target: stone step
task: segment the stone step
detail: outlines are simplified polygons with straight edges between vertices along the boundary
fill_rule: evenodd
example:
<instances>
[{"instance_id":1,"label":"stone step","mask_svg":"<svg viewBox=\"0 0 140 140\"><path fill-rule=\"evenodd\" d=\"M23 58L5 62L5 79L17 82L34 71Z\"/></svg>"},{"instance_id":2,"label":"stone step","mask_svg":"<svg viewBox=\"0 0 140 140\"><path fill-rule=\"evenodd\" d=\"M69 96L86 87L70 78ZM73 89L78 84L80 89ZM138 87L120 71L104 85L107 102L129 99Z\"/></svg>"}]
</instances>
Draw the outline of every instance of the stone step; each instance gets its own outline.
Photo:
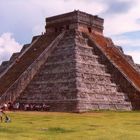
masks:
<instances>
[{"instance_id":1,"label":"stone step","mask_svg":"<svg viewBox=\"0 0 140 140\"><path fill-rule=\"evenodd\" d=\"M84 74L86 78L87 77L89 77L92 76L90 77L94 76L92 77L96 76L100 76L111 77L111 74L107 73L96 73L84 72L85 73L77 71L76 72L77 77L83 77Z\"/></svg>"},{"instance_id":2,"label":"stone step","mask_svg":"<svg viewBox=\"0 0 140 140\"><path fill-rule=\"evenodd\" d=\"M76 60L72 59L74 60L69 59L71 60L67 60L57 61L53 62L47 61L47 63L45 63L45 66L52 65L52 66L55 65L60 65L72 63L76 63Z\"/></svg>"},{"instance_id":3,"label":"stone step","mask_svg":"<svg viewBox=\"0 0 140 140\"><path fill-rule=\"evenodd\" d=\"M95 55L90 56L78 55L76 53L76 59L78 62L92 65L99 64L98 59L97 61L98 57Z\"/></svg>"},{"instance_id":4,"label":"stone step","mask_svg":"<svg viewBox=\"0 0 140 140\"><path fill-rule=\"evenodd\" d=\"M13 62L20 54L18 51L17 53L13 53L10 59L10 62Z\"/></svg>"},{"instance_id":5,"label":"stone step","mask_svg":"<svg viewBox=\"0 0 140 140\"><path fill-rule=\"evenodd\" d=\"M0 74L4 72L7 68L9 65L9 61L3 61L0 66Z\"/></svg>"},{"instance_id":6,"label":"stone step","mask_svg":"<svg viewBox=\"0 0 140 140\"><path fill-rule=\"evenodd\" d=\"M13 63L10 68L6 71L0 79L0 94L3 94L18 78L35 60L45 49L48 46L44 45L46 46L42 45L47 42L48 44L49 45L56 36L51 36L47 37L44 35L40 38L41 39L34 44L30 46L32 47L28 49L30 50L25 51L27 52L26 53L22 54L20 58L17 62Z\"/></svg>"},{"instance_id":7,"label":"stone step","mask_svg":"<svg viewBox=\"0 0 140 140\"><path fill-rule=\"evenodd\" d=\"M99 104L97 105L102 104L107 105L108 104L112 104L117 105L115 104L122 105L131 105L131 102L125 101L121 101L117 100L115 101L116 100L112 101L107 100L109 101L103 100L98 100L100 99L96 100L89 100L82 98L77 98L79 102L83 103L94 104Z\"/></svg>"},{"instance_id":8,"label":"stone step","mask_svg":"<svg viewBox=\"0 0 140 140\"><path fill-rule=\"evenodd\" d=\"M53 70L54 71L57 69L61 70L60 71L64 69L74 68L75 70L75 64L76 66L75 62L71 62L69 63L61 63L61 66L60 64L48 65L44 65L43 69L47 71Z\"/></svg>"},{"instance_id":9,"label":"stone step","mask_svg":"<svg viewBox=\"0 0 140 140\"><path fill-rule=\"evenodd\" d=\"M113 102L115 103L100 102L95 102L97 103L93 102L93 103L85 101L81 101L80 106L79 104L79 109L80 111L93 110L132 110L132 106L131 103L127 102L121 103L117 103Z\"/></svg>"},{"instance_id":10,"label":"stone step","mask_svg":"<svg viewBox=\"0 0 140 140\"><path fill-rule=\"evenodd\" d=\"M63 62L68 61L72 61L70 60L75 59L75 57L74 53L70 53L72 54L65 55L63 56L64 55L56 56L52 56L54 57L50 56L47 61L47 62L51 63L55 63L57 60L57 62L61 62L65 61Z\"/></svg>"},{"instance_id":11,"label":"stone step","mask_svg":"<svg viewBox=\"0 0 140 140\"><path fill-rule=\"evenodd\" d=\"M70 68L68 69L63 69L59 70L61 69L57 70L59 69L54 70L50 70L52 69L42 72L45 74L54 74L67 73L67 74L73 72L75 72L75 68Z\"/></svg>"},{"instance_id":12,"label":"stone step","mask_svg":"<svg viewBox=\"0 0 140 140\"><path fill-rule=\"evenodd\" d=\"M111 93L109 92L113 93L111 92L117 92L118 91L118 87L115 85L110 86L112 85L106 85L106 86L102 84L101 86L101 84L96 86L94 84L88 85L90 84L84 85L86 84L78 84L78 85L77 89L82 92L90 93L94 93L93 92L96 91L95 94L96 92L99 93L97 92L107 93L105 92Z\"/></svg>"},{"instance_id":13,"label":"stone step","mask_svg":"<svg viewBox=\"0 0 140 140\"><path fill-rule=\"evenodd\" d=\"M21 52L22 53L32 44L26 44L22 47Z\"/></svg>"},{"instance_id":14,"label":"stone step","mask_svg":"<svg viewBox=\"0 0 140 140\"><path fill-rule=\"evenodd\" d=\"M103 65L89 65L81 63L78 63L76 66L76 68L77 72L82 73L87 73L100 75L99 74L105 75L106 74L110 74L108 73L107 72L107 68Z\"/></svg>"},{"instance_id":15,"label":"stone step","mask_svg":"<svg viewBox=\"0 0 140 140\"><path fill-rule=\"evenodd\" d=\"M98 61L99 56L95 54L93 54L93 52L84 53L82 52L78 52L77 50L76 54L77 58L78 56L85 57L89 57L89 59L92 58L97 58Z\"/></svg>"},{"instance_id":16,"label":"stone step","mask_svg":"<svg viewBox=\"0 0 140 140\"><path fill-rule=\"evenodd\" d=\"M97 75L91 74L93 75L87 74L89 75L85 74L82 74L81 72L81 76L79 76L78 75L77 80L85 83L91 83L95 84L102 83L110 83L108 84L113 83L112 80L112 79L111 75Z\"/></svg>"},{"instance_id":17,"label":"stone step","mask_svg":"<svg viewBox=\"0 0 140 140\"><path fill-rule=\"evenodd\" d=\"M72 99L68 99L62 100L61 99L55 100L51 99L53 100L44 100L46 99L39 100L25 99L21 101L19 101L21 105L22 104L28 103L31 104L35 104L33 103L38 104L36 103L40 104L45 103L48 105L50 104L50 108L52 108L53 104L58 104L58 103L62 104L66 103L67 104L71 102L71 103L74 102L78 102L76 101L80 102L79 106L78 106L77 110L79 109L80 111L95 110L117 110L115 109L120 110L131 110L132 108L132 107L131 103L127 102L121 103L113 102L115 103L101 102L91 102L83 100Z\"/></svg>"},{"instance_id":18,"label":"stone step","mask_svg":"<svg viewBox=\"0 0 140 140\"><path fill-rule=\"evenodd\" d=\"M105 72L105 71L100 72L100 71L97 70L99 69L90 70L86 69L84 70L80 69L76 69L77 74L78 73L85 74L85 73L91 75L100 75L107 76L111 74ZM110 75L110 77L111 77L111 76Z\"/></svg>"},{"instance_id":19,"label":"stone step","mask_svg":"<svg viewBox=\"0 0 140 140\"><path fill-rule=\"evenodd\" d=\"M60 89L58 91L58 89L50 91L48 89L44 90L41 90L43 91L36 89L38 90L28 90L24 93L22 95L18 100L20 101L23 100L35 100L40 99L45 100L43 99L47 100L46 99L48 100L51 99L55 100L53 99L64 99L62 100L66 99L69 99L76 98L76 93L75 89L71 90L66 89L68 90Z\"/></svg>"},{"instance_id":20,"label":"stone step","mask_svg":"<svg viewBox=\"0 0 140 140\"><path fill-rule=\"evenodd\" d=\"M60 73L56 74L54 73L48 74L44 74L42 71L41 73L37 73L39 74L34 77L35 82L37 80L41 81L39 80L43 81L41 80L45 81L54 80L60 79L62 80L73 79L74 78L75 80L76 75L77 74L73 72L67 73L68 72L64 73Z\"/></svg>"},{"instance_id":21,"label":"stone step","mask_svg":"<svg viewBox=\"0 0 140 140\"><path fill-rule=\"evenodd\" d=\"M24 103L47 103L45 104L52 103L65 103L78 101L76 98L74 99L64 99L60 100L62 99L57 100L59 99L55 100L56 99L48 100L44 99L40 100L34 99L35 100L29 99L17 100L17 102Z\"/></svg>"},{"instance_id":22,"label":"stone step","mask_svg":"<svg viewBox=\"0 0 140 140\"><path fill-rule=\"evenodd\" d=\"M88 46L85 46L77 45L75 48L76 53L79 53L85 55L83 54L91 56L94 55L93 48Z\"/></svg>"},{"instance_id":23,"label":"stone step","mask_svg":"<svg viewBox=\"0 0 140 140\"><path fill-rule=\"evenodd\" d=\"M59 56L61 53L61 55L65 55L70 53L74 53L75 49L75 46L73 45L67 45L67 47L60 46L56 48L53 52L51 56Z\"/></svg>"}]
</instances>

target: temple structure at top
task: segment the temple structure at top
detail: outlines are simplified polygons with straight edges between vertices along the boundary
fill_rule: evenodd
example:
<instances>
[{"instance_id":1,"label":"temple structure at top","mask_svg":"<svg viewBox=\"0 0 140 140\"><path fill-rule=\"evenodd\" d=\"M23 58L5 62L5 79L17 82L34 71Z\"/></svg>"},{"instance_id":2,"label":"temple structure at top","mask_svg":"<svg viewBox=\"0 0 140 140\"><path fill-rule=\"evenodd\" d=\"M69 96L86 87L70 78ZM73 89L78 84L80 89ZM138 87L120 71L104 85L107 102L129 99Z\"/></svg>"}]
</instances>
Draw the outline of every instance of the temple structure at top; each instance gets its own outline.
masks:
<instances>
[{"instance_id":1,"label":"temple structure at top","mask_svg":"<svg viewBox=\"0 0 140 140\"><path fill-rule=\"evenodd\" d=\"M56 32L54 33L61 32L63 30L75 29L88 31L91 32L95 32L99 34L103 34L103 26L104 20L96 15L95 16L88 14L84 12L78 11L75 10L75 11L68 13L60 15L47 18L46 19L46 33L52 33Z\"/></svg>"}]
</instances>

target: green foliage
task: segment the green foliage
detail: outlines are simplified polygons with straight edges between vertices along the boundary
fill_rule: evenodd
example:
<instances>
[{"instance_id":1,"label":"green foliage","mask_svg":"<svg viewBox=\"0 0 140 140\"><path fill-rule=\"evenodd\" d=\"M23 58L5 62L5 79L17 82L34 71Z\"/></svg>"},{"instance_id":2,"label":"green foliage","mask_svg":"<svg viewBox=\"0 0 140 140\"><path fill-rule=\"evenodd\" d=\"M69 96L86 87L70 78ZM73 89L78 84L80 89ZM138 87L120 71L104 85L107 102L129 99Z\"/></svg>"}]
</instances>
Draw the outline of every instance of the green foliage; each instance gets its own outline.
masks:
<instances>
[{"instance_id":1,"label":"green foliage","mask_svg":"<svg viewBox=\"0 0 140 140\"><path fill-rule=\"evenodd\" d=\"M123 112L99 111L95 111L97 112L83 113L78 114L74 113L58 113L36 112L8 112L8 114L11 118L12 119L11 123L0 123L0 140L55 140L139 140L140 138L140 112Z\"/></svg>"}]
</instances>

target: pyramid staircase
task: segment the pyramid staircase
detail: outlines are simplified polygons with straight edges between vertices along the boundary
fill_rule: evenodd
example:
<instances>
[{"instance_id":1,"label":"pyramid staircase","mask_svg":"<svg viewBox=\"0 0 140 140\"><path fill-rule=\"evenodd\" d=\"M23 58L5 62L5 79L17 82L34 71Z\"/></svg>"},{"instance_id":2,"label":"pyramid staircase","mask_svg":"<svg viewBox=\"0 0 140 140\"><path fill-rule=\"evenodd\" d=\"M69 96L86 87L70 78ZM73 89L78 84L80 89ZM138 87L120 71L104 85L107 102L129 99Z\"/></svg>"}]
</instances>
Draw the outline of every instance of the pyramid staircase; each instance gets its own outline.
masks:
<instances>
[{"instance_id":1,"label":"pyramid staircase","mask_svg":"<svg viewBox=\"0 0 140 140\"><path fill-rule=\"evenodd\" d=\"M90 41L94 42L98 48L105 56L113 65L122 75L118 78L118 74L117 72L116 75L117 78L115 78L118 84L120 84L121 88L128 88L124 90L128 92L128 95L130 99L134 109L140 109L140 74L139 69L133 61L128 61L128 60L125 54L117 48L116 47L113 43L111 39L95 33L82 32L86 35L86 37L90 39ZM125 81L124 83L122 82Z\"/></svg>"},{"instance_id":2,"label":"pyramid staircase","mask_svg":"<svg viewBox=\"0 0 140 140\"><path fill-rule=\"evenodd\" d=\"M0 101L2 103L7 102L11 102L15 101L15 100L25 88L34 76L43 63L45 59L47 59L48 56L51 51L57 44L61 38L64 34L65 33L61 33L61 34L57 36L55 35L46 36L45 34L35 39L27 48L23 50L22 48L21 53L21 54L12 62L2 74L1 72L0 79L0 96L1 94ZM43 53L49 53L45 56L44 56L45 54Z\"/></svg>"},{"instance_id":3,"label":"pyramid staircase","mask_svg":"<svg viewBox=\"0 0 140 140\"><path fill-rule=\"evenodd\" d=\"M139 91L140 91L140 73L138 73L134 67L127 61L125 56L117 49L111 40L112 39L108 39L100 35L94 34L88 34L91 39L98 44L98 46L102 51L107 56L110 61L112 61L117 68L122 72L129 82L131 82L132 85Z\"/></svg>"}]
</instances>

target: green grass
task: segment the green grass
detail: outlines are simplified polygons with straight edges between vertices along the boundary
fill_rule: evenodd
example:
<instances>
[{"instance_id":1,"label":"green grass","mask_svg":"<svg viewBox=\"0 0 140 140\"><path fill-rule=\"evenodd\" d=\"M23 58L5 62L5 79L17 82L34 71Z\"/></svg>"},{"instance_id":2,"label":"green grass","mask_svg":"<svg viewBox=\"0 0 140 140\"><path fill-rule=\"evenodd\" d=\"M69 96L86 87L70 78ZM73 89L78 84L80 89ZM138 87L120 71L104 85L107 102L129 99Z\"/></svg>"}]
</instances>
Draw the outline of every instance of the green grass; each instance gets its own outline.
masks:
<instances>
[{"instance_id":1,"label":"green grass","mask_svg":"<svg viewBox=\"0 0 140 140\"><path fill-rule=\"evenodd\" d=\"M34 112L10 112L8 113L12 120L12 122L10 123L0 123L0 140L140 140L140 112L117 112L106 111L102 112L97 112L77 114L71 113L56 113Z\"/></svg>"}]
</instances>

